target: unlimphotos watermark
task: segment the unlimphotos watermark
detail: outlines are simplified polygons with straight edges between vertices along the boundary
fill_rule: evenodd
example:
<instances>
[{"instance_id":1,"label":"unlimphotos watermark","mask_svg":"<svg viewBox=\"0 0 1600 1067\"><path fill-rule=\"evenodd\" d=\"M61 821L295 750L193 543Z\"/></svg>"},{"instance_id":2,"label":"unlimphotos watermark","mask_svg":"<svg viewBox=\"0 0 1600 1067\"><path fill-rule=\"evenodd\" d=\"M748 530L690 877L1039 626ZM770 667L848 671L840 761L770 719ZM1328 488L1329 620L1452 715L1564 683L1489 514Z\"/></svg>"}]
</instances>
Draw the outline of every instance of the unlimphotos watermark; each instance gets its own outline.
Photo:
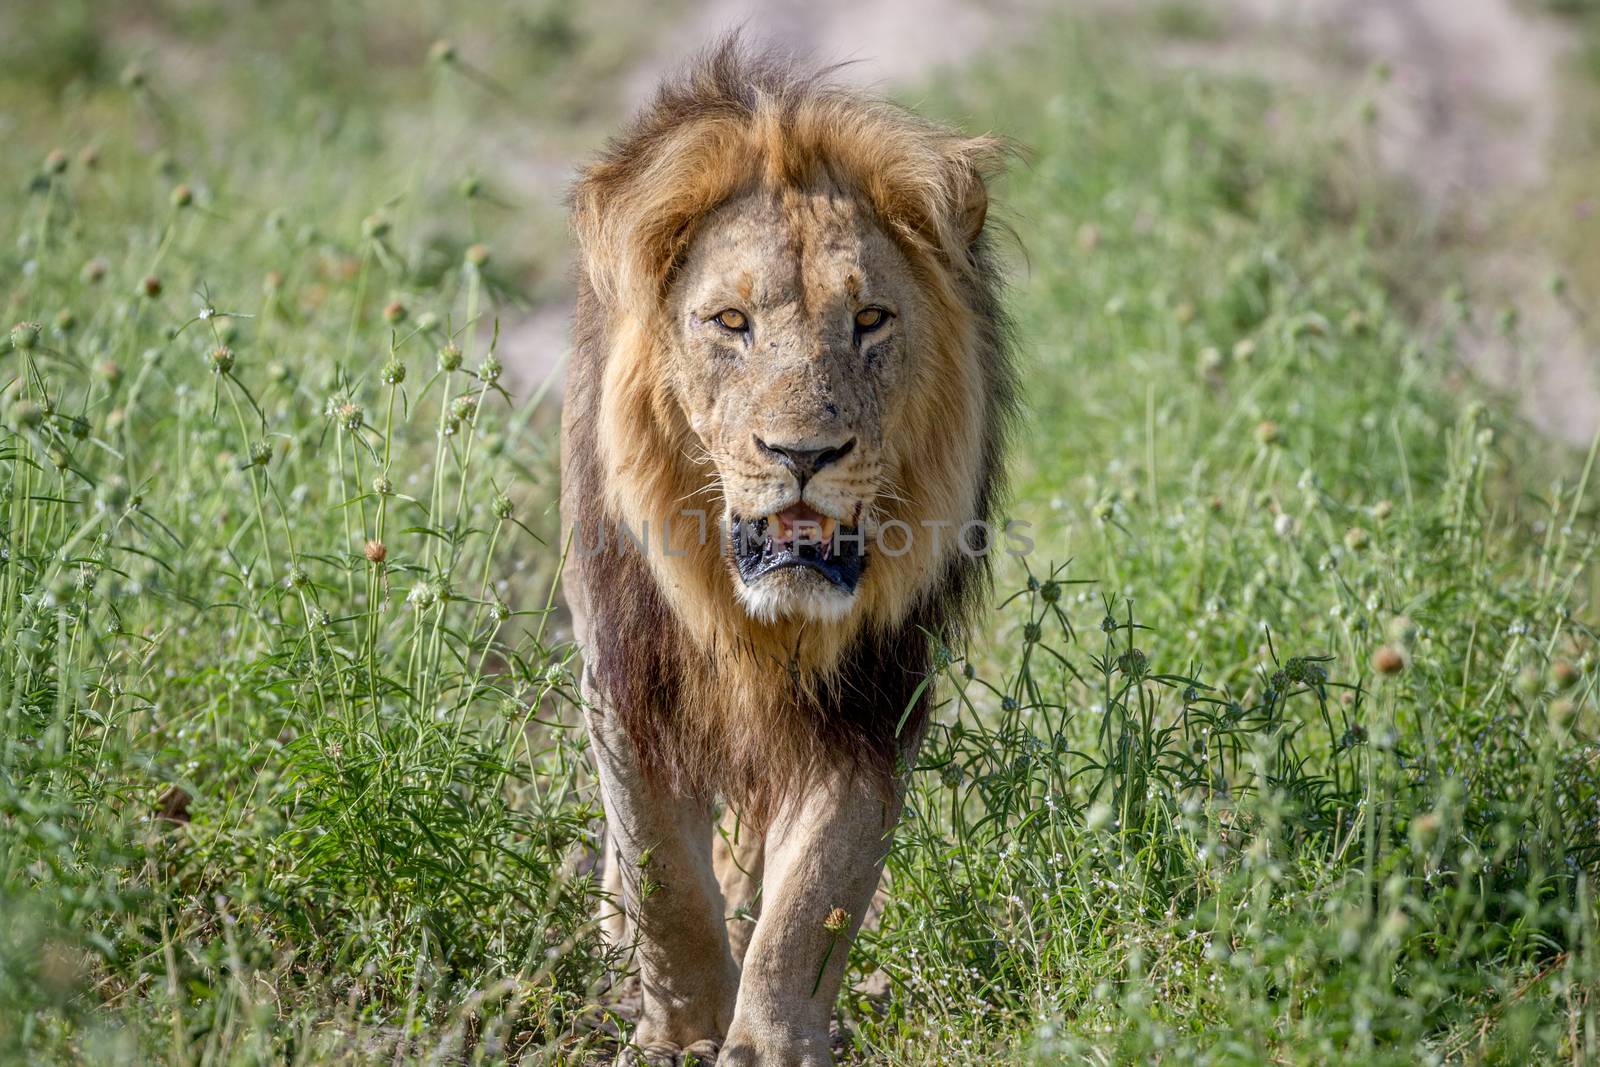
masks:
<instances>
[{"instance_id":1,"label":"unlimphotos watermark","mask_svg":"<svg viewBox=\"0 0 1600 1067\"><path fill-rule=\"evenodd\" d=\"M1012 518L998 525L984 520L923 520L916 524L893 518L861 527L846 526L830 520L801 519L789 523L783 539L794 546L816 548L828 555L877 553L894 559L909 554L926 538L934 558L942 555L949 544L968 558L981 558L997 551L1016 558L1030 555L1036 545L1028 533L1033 523ZM580 557L596 556L612 548L684 558L716 540L722 555L739 555L760 549L773 535L766 520L733 520L711 515L702 509L687 509L655 523L617 524L614 536L609 531L610 524L573 523L572 550Z\"/></svg>"}]
</instances>

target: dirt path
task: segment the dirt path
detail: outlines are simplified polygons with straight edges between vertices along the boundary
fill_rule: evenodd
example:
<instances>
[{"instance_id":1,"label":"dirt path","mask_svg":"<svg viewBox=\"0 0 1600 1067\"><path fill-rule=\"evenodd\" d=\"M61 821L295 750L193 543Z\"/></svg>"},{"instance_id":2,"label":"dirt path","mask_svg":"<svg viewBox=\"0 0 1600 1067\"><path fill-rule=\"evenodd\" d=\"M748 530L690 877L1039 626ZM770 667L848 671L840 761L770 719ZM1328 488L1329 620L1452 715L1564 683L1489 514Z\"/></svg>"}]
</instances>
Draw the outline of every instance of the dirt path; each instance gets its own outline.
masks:
<instances>
[{"instance_id":1,"label":"dirt path","mask_svg":"<svg viewBox=\"0 0 1600 1067\"><path fill-rule=\"evenodd\" d=\"M702 0L698 15L686 22L682 32L664 48L659 63L644 65L629 85L631 97L642 101L677 59L736 27L754 40L774 43L798 56L848 64L840 73L846 81L883 88L914 84L945 68L954 68L1003 37L1007 27L1031 22L1038 13L1052 5L1044 0L829 0Z\"/></svg>"},{"instance_id":2,"label":"dirt path","mask_svg":"<svg viewBox=\"0 0 1600 1067\"><path fill-rule=\"evenodd\" d=\"M1426 225L1448 226L1474 312L1459 340L1462 358L1477 375L1518 397L1522 413L1552 437L1586 446L1600 429L1600 354L1582 329L1572 306L1549 291L1557 265L1546 251L1531 243L1507 243L1505 222L1546 190L1552 146L1562 122L1560 82L1572 31L1558 18L1513 0L1209 0L1203 6L1223 27L1212 39L1171 44L1161 50L1168 61L1257 75L1342 101L1374 94L1379 163L1416 189ZM1498 326L1501 308L1517 309L1518 328L1509 334ZM1380 64L1391 72L1388 81L1374 86L1373 72Z\"/></svg>"},{"instance_id":3,"label":"dirt path","mask_svg":"<svg viewBox=\"0 0 1600 1067\"><path fill-rule=\"evenodd\" d=\"M1218 33L1155 45L1162 61L1260 77L1338 101L1375 91L1379 163L1415 187L1427 219L1464 235L1464 280L1477 311L1460 341L1464 362L1488 381L1519 396L1525 415L1554 437L1585 445L1600 428L1600 360L1570 309L1545 284L1555 265L1537 246L1496 244L1493 225L1542 190L1561 116L1559 82L1566 44L1562 22L1511 0L1203 0L1193 5L1218 25ZM913 85L997 45L1068 2L1039 0L704 0L682 29L626 78L624 97L642 103L661 77L710 40L734 28L821 61L851 61L841 76L879 89ZM507 351L527 382L547 378L566 350L567 307L547 306L526 319L507 337ZM1077 6L1121 18L1154 9L1160 0L1078 0ZM1499 307L1516 306L1520 325L1510 337L1494 325ZM1392 72L1386 83L1371 91L1374 68L1381 63Z\"/></svg>"}]
</instances>

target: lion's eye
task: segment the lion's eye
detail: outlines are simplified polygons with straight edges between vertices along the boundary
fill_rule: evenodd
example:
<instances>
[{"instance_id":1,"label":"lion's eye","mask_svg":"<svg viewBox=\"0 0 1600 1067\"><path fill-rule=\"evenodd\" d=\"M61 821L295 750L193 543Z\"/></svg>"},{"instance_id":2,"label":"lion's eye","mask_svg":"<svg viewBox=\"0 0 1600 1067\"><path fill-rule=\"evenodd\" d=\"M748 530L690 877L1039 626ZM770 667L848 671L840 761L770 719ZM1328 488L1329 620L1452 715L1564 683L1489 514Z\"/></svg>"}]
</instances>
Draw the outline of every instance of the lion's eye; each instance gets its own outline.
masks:
<instances>
[{"instance_id":1,"label":"lion's eye","mask_svg":"<svg viewBox=\"0 0 1600 1067\"><path fill-rule=\"evenodd\" d=\"M863 332L874 330L885 323L889 317L888 312L879 307L867 307L856 313L854 321L857 330Z\"/></svg>"},{"instance_id":2,"label":"lion's eye","mask_svg":"<svg viewBox=\"0 0 1600 1067\"><path fill-rule=\"evenodd\" d=\"M713 317L714 321L724 328L734 332L743 332L747 330L749 325L747 316L742 312L736 309L729 308L722 311Z\"/></svg>"}]
</instances>

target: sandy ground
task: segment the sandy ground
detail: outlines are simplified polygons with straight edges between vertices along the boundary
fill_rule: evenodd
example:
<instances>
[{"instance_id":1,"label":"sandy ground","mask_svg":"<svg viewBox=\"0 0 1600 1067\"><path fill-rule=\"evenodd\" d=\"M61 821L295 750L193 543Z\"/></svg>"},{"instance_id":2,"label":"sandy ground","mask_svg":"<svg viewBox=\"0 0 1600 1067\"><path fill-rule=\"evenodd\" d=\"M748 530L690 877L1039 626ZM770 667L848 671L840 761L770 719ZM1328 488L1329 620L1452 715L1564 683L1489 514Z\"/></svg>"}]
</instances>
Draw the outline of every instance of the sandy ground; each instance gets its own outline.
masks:
<instances>
[{"instance_id":1,"label":"sandy ground","mask_svg":"<svg viewBox=\"0 0 1600 1067\"><path fill-rule=\"evenodd\" d=\"M1415 187L1428 221L1450 225L1466 235L1466 284L1480 312L1460 340L1463 360L1486 380L1517 395L1526 416L1554 437L1585 445L1600 428L1600 354L1587 342L1571 309L1547 291L1554 264L1538 247L1496 245L1489 236L1493 223L1540 193L1561 117L1559 79L1566 44L1562 23L1513 0L1198 0L1223 32L1157 46L1157 61L1247 74L1340 102L1374 90L1378 104L1377 141L1380 164ZM847 63L840 76L882 90L924 82L1025 30L1053 8L1077 6L1121 16L1157 0L890 0L702 0L694 16L626 79L625 98L642 103L662 77L715 37L733 29L822 61ZM504 340L508 361L530 388L557 372L565 352L569 307L549 304L514 326ZM1494 326L1495 310L1509 304L1519 308L1520 329L1509 338ZM1391 72L1387 82L1372 90L1373 71L1380 63ZM552 203L563 190L550 187Z\"/></svg>"}]
</instances>

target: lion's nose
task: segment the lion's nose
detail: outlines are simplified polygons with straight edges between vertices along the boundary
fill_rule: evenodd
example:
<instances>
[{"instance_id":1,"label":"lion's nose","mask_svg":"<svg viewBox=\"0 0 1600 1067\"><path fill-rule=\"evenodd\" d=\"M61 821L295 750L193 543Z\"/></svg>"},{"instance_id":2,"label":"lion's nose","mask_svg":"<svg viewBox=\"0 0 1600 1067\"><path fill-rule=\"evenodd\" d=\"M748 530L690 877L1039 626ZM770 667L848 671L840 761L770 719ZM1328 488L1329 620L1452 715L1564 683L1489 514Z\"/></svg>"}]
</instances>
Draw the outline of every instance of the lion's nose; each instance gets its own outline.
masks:
<instances>
[{"instance_id":1,"label":"lion's nose","mask_svg":"<svg viewBox=\"0 0 1600 1067\"><path fill-rule=\"evenodd\" d=\"M752 437L759 453L775 459L795 475L802 485L818 472L846 456L854 449L857 440L853 437L838 445L821 448L807 448L796 445L772 445L757 436Z\"/></svg>"}]
</instances>

